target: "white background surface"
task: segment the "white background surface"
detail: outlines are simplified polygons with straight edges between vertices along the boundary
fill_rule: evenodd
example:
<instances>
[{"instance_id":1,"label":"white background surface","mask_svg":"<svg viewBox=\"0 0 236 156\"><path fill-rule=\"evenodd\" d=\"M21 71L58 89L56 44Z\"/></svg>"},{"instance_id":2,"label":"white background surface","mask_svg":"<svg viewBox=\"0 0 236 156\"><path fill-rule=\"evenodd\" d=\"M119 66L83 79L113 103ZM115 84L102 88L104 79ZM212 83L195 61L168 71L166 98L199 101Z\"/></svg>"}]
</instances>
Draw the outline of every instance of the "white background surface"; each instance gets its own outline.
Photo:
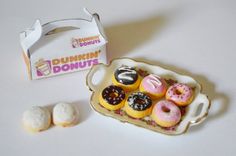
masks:
<instances>
[{"instance_id":1,"label":"white background surface","mask_svg":"<svg viewBox=\"0 0 236 156\"><path fill-rule=\"evenodd\" d=\"M49 1L44 0L36 1L20 1L0 0L0 99L0 155L4 156L25 155L41 156L90 155L176 155L235 155L236 125L236 87L235 83L236 77L235 65L236 53L236 0L203 0L189 1L178 0L174 1L158 0L141 1L131 0L107 1L103 0L97 1L80 0L68 1ZM89 106L89 98L91 94L85 84L86 71L35 81L28 80L19 42L19 32L32 25L35 19L40 18L43 23L57 19L78 17L82 7L86 7L92 11L99 13L109 39L108 50L109 60L116 57L131 57L141 60L147 60L152 63L168 68L180 73L192 76L203 85L203 92L209 95L212 100L212 105L208 118L200 125L191 128L186 134L177 137L163 135L127 124L124 124L96 113ZM47 106L60 101L72 102L77 105L81 112L81 123L71 128L63 128L53 127L44 132L36 134L30 134L24 131L21 124L21 118L23 111L34 105Z\"/></svg>"}]
</instances>

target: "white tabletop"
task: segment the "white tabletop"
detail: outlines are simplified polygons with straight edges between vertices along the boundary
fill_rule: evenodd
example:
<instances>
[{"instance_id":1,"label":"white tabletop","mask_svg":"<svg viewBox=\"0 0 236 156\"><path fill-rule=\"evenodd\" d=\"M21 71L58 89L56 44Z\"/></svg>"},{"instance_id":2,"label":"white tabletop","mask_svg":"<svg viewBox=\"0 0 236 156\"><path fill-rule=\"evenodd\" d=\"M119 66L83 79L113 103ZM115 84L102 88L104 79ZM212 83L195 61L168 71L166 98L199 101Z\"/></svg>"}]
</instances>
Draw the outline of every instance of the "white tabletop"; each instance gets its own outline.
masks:
<instances>
[{"instance_id":1,"label":"white tabletop","mask_svg":"<svg viewBox=\"0 0 236 156\"><path fill-rule=\"evenodd\" d=\"M236 123L236 87L235 83L236 77L235 67L236 51L236 1L232 0L204 0L196 1L178 0L174 1L158 0L143 1L131 0L107 1L103 0L90 2L75 0L62 2L42 0L33 2L29 0L11 2L0 0L0 18L1 22L0 37L0 106L0 155L7 156L23 156L30 155L37 156L94 155L152 155L227 155L235 155ZM145 60L183 74L190 75L202 84L204 93L209 95L212 103L208 118L201 124L190 128L186 134L178 136L167 136L128 124L124 124L113 119L105 117L94 112L89 105L89 100L91 93L86 86L85 81L86 71L40 80L32 81L28 79L25 65L23 61L19 39L19 32L30 26L38 17L44 23L52 20L78 17L82 7L86 7L90 10L99 13L109 39L108 50L108 59L119 57L131 57L140 60ZM69 128L63 128L53 127L46 131L35 134L28 133L22 128L21 119L23 111L35 105L44 106L55 104L60 101L70 102L79 105L81 122L76 126Z\"/></svg>"}]
</instances>

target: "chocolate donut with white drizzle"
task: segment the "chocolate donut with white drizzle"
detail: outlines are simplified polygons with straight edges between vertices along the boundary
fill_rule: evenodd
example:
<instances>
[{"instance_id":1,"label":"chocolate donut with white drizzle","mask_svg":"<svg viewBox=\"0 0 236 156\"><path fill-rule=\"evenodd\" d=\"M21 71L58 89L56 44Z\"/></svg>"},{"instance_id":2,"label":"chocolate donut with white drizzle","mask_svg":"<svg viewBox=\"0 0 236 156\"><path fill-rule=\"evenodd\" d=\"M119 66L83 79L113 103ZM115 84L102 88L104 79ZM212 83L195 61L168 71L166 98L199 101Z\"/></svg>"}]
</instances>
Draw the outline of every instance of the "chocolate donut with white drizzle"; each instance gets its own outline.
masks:
<instances>
[{"instance_id":1,"label":"chocolate donut with white drizzle","mask_svg":"<svg viewBox=\"0 0 236 156\"><path fill-rule=\"evenodd\" d=\"M112 80L113 84L123 88L126 92L134 90L138 88L141 81L141 78L138 73L134 67L131 67L123 65L123 66L120 67L116 69L113 75Z\"/></svg>"},{"instance_id":2,"label":"chocolate donut with white drizzle","mask_svg":"<svg viewBox=\"0 0 236 156\"><path fill-rule=\"evenodd\" d=\"M115 74L115 79L119 82L123 84L128 85L135 83L135 82L138 78L138 74L136 70L134 69L136 68L126 66L122 66L116 70L114 74Z\"/></svg>"}]
</instances>

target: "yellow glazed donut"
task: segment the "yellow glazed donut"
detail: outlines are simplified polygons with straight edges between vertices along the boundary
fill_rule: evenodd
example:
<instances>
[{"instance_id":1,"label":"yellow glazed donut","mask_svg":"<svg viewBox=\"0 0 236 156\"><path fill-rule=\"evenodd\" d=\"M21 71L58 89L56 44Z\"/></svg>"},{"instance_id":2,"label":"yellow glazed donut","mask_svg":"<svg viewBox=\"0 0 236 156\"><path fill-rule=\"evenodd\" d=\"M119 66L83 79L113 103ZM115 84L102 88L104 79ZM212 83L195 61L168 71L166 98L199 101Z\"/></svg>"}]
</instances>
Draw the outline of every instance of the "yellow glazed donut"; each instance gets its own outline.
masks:
<instances>
[{"instance_id":1,"label":"yellow glazed donut","mask_svg":"<svg viewBox=\"0 0 236 156\"><path fill-rule=\"evenodd\" d=\"M166 93L166 99L172 101L179 106L184 106L188 105L192 102L193 98L193 92L192 87L191 89L188 85L180 83L177 83L169 87Z\"/></svg>"},{"instance_id":2,"label":"yellow glazed donut","mask_svg":"<svg viewBox=\"0 0 236 156\"><path fill-rule=\"evenodd\" d=\"M122 66L117 69L112 77L112 80L113 84L122 88L126 91L130 91L134 90L138 88L141 81L141 79L138 73L135 69L136 68L126 66Z\"/></svg>"},{"instance_id":3,"label":"yellow glazed donut","mask_svg":"<svg viewBox=\"0 0 236 156\"><path fill-rule=\"evenodd\" d=\"M147 95L141 92L135 92L131 94L130 94L127 99L125 103L125 107L124 108L126 113L130 116L134 118L142 118L150 114L152 109L152 102L151 98Z\"/></svg>"},{"instance_id":4,"label":"yellow glazed donut","mask_svg":"<svg viewBox=\"0 0 236 156\"><path fill-rule=\"evenodd\" d=\"M113 85L109 85L111 86L106 87L99 96L99 101L102 106L109 110L115 110L119 109L123 107L125 102L125 94L124 90L120 87Z\"/></svg>"}]
</instances>

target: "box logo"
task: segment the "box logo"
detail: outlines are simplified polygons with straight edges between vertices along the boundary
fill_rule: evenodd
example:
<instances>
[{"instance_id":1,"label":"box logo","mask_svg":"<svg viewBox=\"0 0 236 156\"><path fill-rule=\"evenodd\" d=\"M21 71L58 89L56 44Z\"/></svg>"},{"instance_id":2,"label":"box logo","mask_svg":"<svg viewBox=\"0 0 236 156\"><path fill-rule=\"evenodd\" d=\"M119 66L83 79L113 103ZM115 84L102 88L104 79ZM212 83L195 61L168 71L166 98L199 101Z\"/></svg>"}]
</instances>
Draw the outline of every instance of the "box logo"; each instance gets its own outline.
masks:
<instances>
[{"instance_id":1,"label":"box logo","mask_svg":"<svg viewBox=\"0 0 236 156\"><path fill-rule=\"evenodd\" d=\"M91 45L100 43L101 42L99 36L100 35L96 35L96 36L87 37L83 38L75 37L77 38L73 37L71 40L71 43L73 48L83 47Z\"/></svg>"},{"instance_id":2,"label":"box logo","mask_svg":"<svg viewBox=\"0 0 236 156\"><path fill-rule=\"evenodd\" d=\"M37 72L37 76L47 76L51 74L51 65L50 61L47 61L43 59L39 59L35 64L35 67Z\"/></svg>"},{"instance_id":3,"label":"box logo","mask_svg":"<svg viewBox=\"0 0 236 156\"><path fill-rule=\"evenodd\" d=\"M90 67L99 63L98 58L101 52L102 51L98 50L96 51L87 53L64 57L52 59L51 60L39 59L35 64L36 72L38 77L47 76L51 74L56 74L70 72L82 69L85 68L83 69Z\"/></svg>"}]
</instances>

